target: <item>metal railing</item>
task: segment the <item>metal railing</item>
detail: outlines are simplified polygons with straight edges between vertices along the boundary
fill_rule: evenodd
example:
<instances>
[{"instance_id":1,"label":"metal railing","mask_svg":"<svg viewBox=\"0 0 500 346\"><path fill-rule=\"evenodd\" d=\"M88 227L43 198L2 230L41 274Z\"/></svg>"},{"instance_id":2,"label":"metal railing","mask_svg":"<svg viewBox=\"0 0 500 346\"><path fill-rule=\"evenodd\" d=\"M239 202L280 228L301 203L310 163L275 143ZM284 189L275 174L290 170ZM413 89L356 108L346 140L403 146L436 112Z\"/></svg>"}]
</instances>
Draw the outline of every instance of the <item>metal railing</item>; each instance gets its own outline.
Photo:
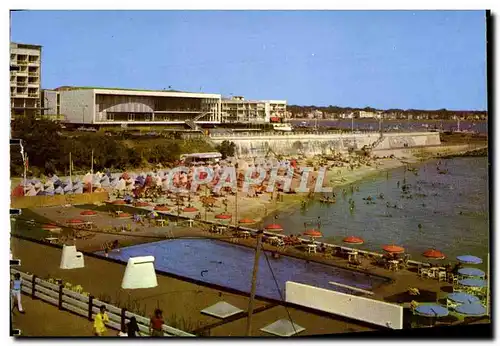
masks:
<instances>
[{"instance_id":1,"label":"metal railing","mask_svg":"<svg viewBox=\"0 0 500 346\"><path fill-rule=\"evenodd\" d=\"M119 330L132 317L136 318L141 335L149 335L149 331L150 319L130 312L123 308L119 308L115 306L96 299L91 295L87 296L68 289L62 285L54 284L39 278L35 275L22 272L13 268L10 269L11 276L17 273L21 274L22 283L21 287L22 293L31 296L32 299L40 299L57 307L61 310L65 310L76 314L86 318L92 321L102 305L106 306L109 322L105 323L108 327ZM162 328L165 336L194 337L194 335L167 325L163 323Z\"/></svg>"}]
</instances>

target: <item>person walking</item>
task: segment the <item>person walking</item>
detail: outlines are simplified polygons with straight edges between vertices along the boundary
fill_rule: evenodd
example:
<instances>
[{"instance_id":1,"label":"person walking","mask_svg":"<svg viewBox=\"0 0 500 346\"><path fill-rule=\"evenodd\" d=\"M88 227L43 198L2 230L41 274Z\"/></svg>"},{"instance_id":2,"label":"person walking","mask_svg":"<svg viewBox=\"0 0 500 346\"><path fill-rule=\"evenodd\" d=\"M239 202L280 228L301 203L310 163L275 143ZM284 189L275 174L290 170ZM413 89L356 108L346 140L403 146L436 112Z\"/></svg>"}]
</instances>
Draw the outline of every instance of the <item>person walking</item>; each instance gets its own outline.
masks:
<instances>
[{"instance_id":1,"label":"person walking","mask_svg":"<svg viewBox=\"0 0 500 346\"><path fill-rule=\"evenodd\" d=\"M97 336L102 336L107 330L106 326L105 325L106 322L109 322L109 318L107 314L106 313L106 307L107 306L103 305L100 308L100 312L95 316L94 321L94 335Z\"/></svg>"},{"instance_id":2,"label":"person walking","mask_svg":"<svg viewBox=\"0 0 500 346\"><path fill-rule=\"evenodd\" d=\"M162 337L163 335L162 326L164 323L162 312L162 310L158 309L156 309L153 316L150 321L150 335L153 337Z\"/></svg>"},{"instance_id":3,"label":"person walking","mask_svg":"<svg viewBox=\"0 0 500 346\"><path fill-rule=\"evenodd\" d=\"M25 313L22 307L21 298L21 289L22 283L21 278L19 273L15 273L14 276L14 280L11 281L11 311L13 312L15 306L15 302L17 302L17 307L19 312L23 314Z\"/></svg>"},{"instance_id":4,"label":"person walking","mask_svg":"<svg viewBox=\"0 0 500 346\"><path fill-rule=\"evenodd\" d=\"M140 336L139 329L137 322L135 317L131 317L130 321L129 322L126 326L127 326L127 331L128 337L133 337Z\"/></svg>"}]
</instances>

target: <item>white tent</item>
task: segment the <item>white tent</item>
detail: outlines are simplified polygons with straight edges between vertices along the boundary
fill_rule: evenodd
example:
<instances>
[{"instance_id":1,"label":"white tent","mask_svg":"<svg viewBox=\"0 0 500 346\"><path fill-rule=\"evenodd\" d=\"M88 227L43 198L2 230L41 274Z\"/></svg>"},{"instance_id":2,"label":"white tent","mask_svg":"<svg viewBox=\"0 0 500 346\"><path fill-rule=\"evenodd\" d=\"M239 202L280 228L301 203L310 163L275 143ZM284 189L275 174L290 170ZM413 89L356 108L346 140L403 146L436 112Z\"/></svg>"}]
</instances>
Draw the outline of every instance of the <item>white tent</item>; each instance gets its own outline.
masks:
<instances>
[{"instance_id":1,"label":"white tent","mask_svg":"<svg viewBox=\"0 0 500 346\"><path fill-rule=\"evenodd\" d=\"M64 190L63 188L59 186L60 187L57 187L54 191L55 194L62 194L60 195L64 194Z\"/></svg>"},{"instance_id":2,"label":"white tent","mask_svg":"<svg viewBox=\"0 0 500 346\"><path fill-rule=\"evenodd\" d=\"M125 190L126 184L125 180L123 179L121 179L116 183L115 188L116 190L121 191Z\"/></svg>"}]
</instances>

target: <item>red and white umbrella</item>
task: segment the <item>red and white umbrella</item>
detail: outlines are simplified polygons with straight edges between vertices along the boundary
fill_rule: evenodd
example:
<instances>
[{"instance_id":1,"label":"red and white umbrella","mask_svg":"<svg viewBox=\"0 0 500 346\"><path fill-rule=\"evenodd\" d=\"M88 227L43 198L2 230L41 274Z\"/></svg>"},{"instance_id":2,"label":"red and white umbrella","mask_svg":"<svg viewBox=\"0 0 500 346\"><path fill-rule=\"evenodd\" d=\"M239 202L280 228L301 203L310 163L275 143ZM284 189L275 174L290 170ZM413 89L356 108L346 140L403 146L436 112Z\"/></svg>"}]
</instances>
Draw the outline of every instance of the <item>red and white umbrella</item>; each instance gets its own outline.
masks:
<instances>
[{"instance_id":1,"label":"red and white umbrella","mask_svg":"<svg viewBox=\"0 0 500 346\"><path fill-rule=\"evenodd\" d=\"M219 214L215 215L216 220L217 219L220 219L227 220L232 218L232 215L230 214Z\"/></svg>"},{"instance_id":2,"label":"red and white umbrella","mask_svg":"<svg viewBox=\"0 0 500 346\"><path fill-rule=\"evenodd\" d=\"M395 245L385 245L384 247L383 245L383 250L389 253L393 253L397 254L400 253L404 253L404 251L405 251L403 247Z\"/></svg>"},{"instance_id":3,"label":"red and white umbrella","mask_svg":"<svg viewBox=\"0 0 500 346\"><path fill-rule=\"evenodd\" d=\"M117 213L117 218L123 219L128 218L130 218L132 215L128 213L123 212L118 214Z\"/></svg>"},{"instance_id":4,"label":"red and white umbrella","mask_svg":"<svg viewBox=\"0 0 500 346\"><path fill-rule=\"evenodd\" d=\"M433 259L444 259L446 256L441 252L435 249L430 249L426 251L422 254L425 257Z\"/></svg>"},{"instance_id":5,"label":"red and white umbrella","mask_svg":"<svg viewBox=\"0 0 500 346\"><path fill-rule=\"evenodd\" d=\"M80 224L84 224L86 222L80 219L71 219L66 222L69 224L76 225Z\"/></svg>"},{"instance_id":6,"label":"red and white umbrella","mask_svg":"<svg viewBox=\"0 0 500 346\"><path fill-rule=\"evenodd\" d=\"M364 243L364 240L362 238L354 236L349 236L343 239L344 244L345 243L352 244L359 244L359 245Z\"/></svg>"},{"instance_id":7,"label":"red and white umbrella","mask_svg":"<svg viewBox=\"0 0 500 346\"><path fill-rule=\"evenodd\" d=\"M57 231L61 231L61 227L58 226L53 224L44 224L42 227L43 230L57 232Z\"/></svg>"},{"instance_id":8,"label":"red and white umbrella","mask_svg":"<svg viewBox=\"0 0 500 346\"><path fill-rule=\"evenodd\" d=\"M238 221L240 222L238 223L243 224L254 224L256 221L250 218L244 218Z\"/></svg>"},{"instance_id":9,"label":"red and white umbrella","mask_svg":"<svg viewBox=\"0 0 500 346\"><path fill-rule=\"evenodd\" d=\"M155 205L154 210L159 211L169 211L170 209L169 207L165 206L156 206Z\"/></svg>"},{"instance_id":10,"label":"red and white umbrella","mask_svg":"<svg viewBox=\"0 0 500 346\"><path fill-rule=\"evenodd\" d=\"M185 207L183 210L183 212L194 212L198 211L198 209L194 207Z\"/></svg>"},{"instance_id":11,"label":"red and white umbrella","mask_svg":"<svg viewBox=\"0 0 500 346\"><path fill-rule=\"evenodd\" d=\"M137 207L146 207L150 206L150 204L146 202L136 202L135 205Z\"/></svg>"},{"instance_id":12,"label":"red and white umbrella","mask_svg":"<svg viewBox=\"0 0 500 346\"><path fill-rule=\"evenodd\" d=\"M93 216L97 215L97 212L96 212L92 210L85 210L80 213L80 215L85 216Z\"/></svg>"},{"instance_id":13,"label":"red and white umbrella","mask_svg":"<svg viewBox=\"0 0 500 346\"><path fill-rule=\"evenodd\" d=\"M271 224L266 226L265 225L265 230L270 231L275 231L279 232L284 230L282 226L278 224Z\"/></svg>"},{"instance_id":14,"label":"red and white umbrella","mask_svg":"<svg viewBox=\"0 0 500 346\"><path fill-rule=\"evenodd\" d=\"M116 200L111 203L114 205L124 205L127 203L123 200Z\"/></svg>"},{"instance_id":15,"label":"red and white umbrella","mask_svg":"<svg viewBox=\"0 0 500 346\"><path fill-rule=\"evenodd\" d=\"M313 229L309 229L304 232L304 235L308 236L312 238L319 238L323 236L321 232L319 230Z\"/></svg>"}]
</instances>

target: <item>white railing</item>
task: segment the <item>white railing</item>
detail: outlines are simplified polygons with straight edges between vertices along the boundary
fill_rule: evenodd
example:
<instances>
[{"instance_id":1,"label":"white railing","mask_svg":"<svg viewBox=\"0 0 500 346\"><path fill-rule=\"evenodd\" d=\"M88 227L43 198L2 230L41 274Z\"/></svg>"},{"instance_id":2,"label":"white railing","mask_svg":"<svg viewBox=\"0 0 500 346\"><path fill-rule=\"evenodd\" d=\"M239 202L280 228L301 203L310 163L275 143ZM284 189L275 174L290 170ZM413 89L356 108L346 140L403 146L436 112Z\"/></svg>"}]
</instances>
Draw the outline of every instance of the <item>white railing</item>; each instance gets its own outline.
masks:
<instances>
[{"instance_id":1,"label":"white railing","mask_svg":"<svg viewBox=\"0 0 500 346\"><path fill-rule=\"evenodd\" d=\"M88 319L92 321L102 305L106 306L109 322L105 323L109 327L118 330L133 316L136 318L141 335L145 336L149 335L149 331L150 319L130 312L125 309L103 302L91 296L87 296L70 290L65 288L61 285L54 284L41 279L34 275L25 273L12 268L10 270L11 276L18 272L21 276L22 282L22 292L30 296L34 299L37 298L56 306L61 310L66 310L72 312ZM164 336L193 337L196 336L186 332L164 324L162 328Z\"/></svg>"}]
</instances>

